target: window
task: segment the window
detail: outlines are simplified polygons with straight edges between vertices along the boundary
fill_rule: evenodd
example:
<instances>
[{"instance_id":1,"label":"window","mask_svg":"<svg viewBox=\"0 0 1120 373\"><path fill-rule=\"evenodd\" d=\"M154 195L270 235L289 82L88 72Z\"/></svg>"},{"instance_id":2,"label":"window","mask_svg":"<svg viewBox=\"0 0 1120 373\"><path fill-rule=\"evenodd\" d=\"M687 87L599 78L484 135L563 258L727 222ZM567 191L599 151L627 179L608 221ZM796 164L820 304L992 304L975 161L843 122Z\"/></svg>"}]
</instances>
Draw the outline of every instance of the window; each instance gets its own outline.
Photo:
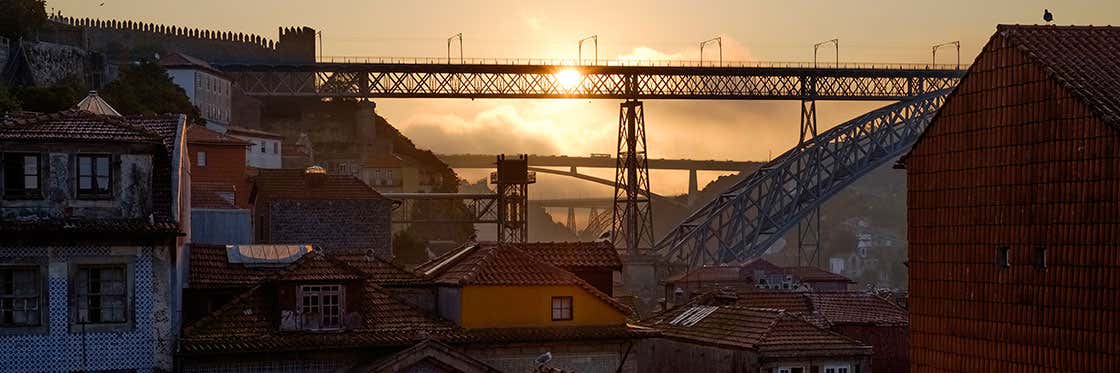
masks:
<instances>
[{"instance_id":1,"label":"window","mask_svg":"<svg viewBox=\"0 0 1120 373\"><path fill-rule=\"evenodd\" d=\"M201 167L207 166L206 165L206 153L201 151L197 153L197 165Z\"/></svg>"},{"instance_id":2,"label":"window","mask_svg":"<svg viewBox=\"0 0 1120 373\"><path fill-rule=\"evenodd\" d=\"M260 152L262 153L266 153L267 151L267 147L266 149L267 143L267 141L263 141L263 139L260 143Z\"/></svg>"},{"instance_id":3,"label":"window","mask_svg":"<svg viewBox=\"0 0 1120 373\"><path fill-rule=\"evenodd\" d=\"M78 187L77 189L79 197L108 197L110 194L110 155L77 155L78 167Z\"/></svg>"},{"instance_id":4,"label":"window","mask_svg":"<svg viewBox=\"0 0 1120 373\"><path fill-rule=\"evenodd\" d=\"M802 367L781 367L777 369L779 373L804 373L804 368Z\"/></svg>"},{"instance_id":5,"label":"window","mask_svg":"<svg viewBox=\"0 0 1120 373\"><path fill-rule=\"evenodd\" d=\"M40 302L41 298L41 291L40 280L37 267L0 267L0 327L23 326L37 326L41 324Z\"/></svg>"},{"instance_id":6,"label":"window","mask_svg":"<svg viewBox=\"0 0 1120 373\"><path fill-rule=\"evenodd\" d=\"M1047 248L1039 246L1034 248L1034 262L1036 267L1041 270L1045 270L1047 267Z\"/></svg>"},{"instance_id":7,"label":"window","mask_svg":"<svg viewBox=\"0 0 1120 373\"><path fill-rule=\"evenodd\" d=\"M850 373L850 368L846 365L826 365L824 368L824 373Z\"/></svg>"},{"instance_id":8,"label":"window","mask_svg":"<svg viewBox=\"0 0 1120 373\"><path fill-rule=\"evenodd\" d=\"M41 198L41 173L42 169L39 155L26 153L5 153L3 159L4 197L11 199L34 199Z\"/></svg>"},{"instance_id":9,"label":"window","mask_svg":"<svg viewBox=\"0 0 1120 373\"><path fill-rule=\"evenodd\" d=\"M551 309L553 321L572 320L573 297L552 297L552 302Z\"/></svg>"},{"instance_id":10,"label":"window","mask_svg":"<svg viewBox=\"0 0 1120 373\"><path fill-rule=\"evenodd\" d=\"M1010 254L1009 256L1010 248L1007 246L1002 246L997 248L997 264L1005 268L1010 268Z\"/></svg>"},{"instance_id":11,"label":"window","mask_svg":"<svg viewBox=\"0 0 1120 373\"><path fill-rule=\"evenodd\" d=\"M305 329L322 330L337 329L341 328L343 311L342 300L343 293L340 285L305 285L300 287L300 312L306 320L303 324Z\"/></svg>"},{"instance_id":12,"label":"window","mask_svg":"<svg viewBox=\"0 0 1120 373\"><path fill-rule=\"evenodd\" d=\"M75 295L76 323L81 324L104 324L123 323L127 322L127 294L126 265L90 265L88 266L79 266L75 278Z\"/></svg>"},{"instance_id":13,"label":"window","mask_svg":"<svg viewBox=\"0 0 1120 373\"><path fill-rule=\"evenodd\" d=\"M278 142L274 142L272 143L273 147L273 153L275 154L279 154L279 144Z\"/></svg>"}]
</instances>

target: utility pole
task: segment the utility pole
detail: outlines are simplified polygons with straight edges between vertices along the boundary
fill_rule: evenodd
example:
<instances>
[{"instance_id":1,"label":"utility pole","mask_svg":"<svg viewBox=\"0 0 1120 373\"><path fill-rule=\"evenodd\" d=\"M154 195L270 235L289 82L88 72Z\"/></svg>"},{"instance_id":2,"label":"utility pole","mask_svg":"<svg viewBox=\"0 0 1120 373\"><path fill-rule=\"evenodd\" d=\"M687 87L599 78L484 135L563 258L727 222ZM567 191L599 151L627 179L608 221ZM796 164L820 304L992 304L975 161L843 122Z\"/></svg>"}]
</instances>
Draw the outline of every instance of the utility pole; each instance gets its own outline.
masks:
<instances>
[{"instance_id":1,"label":"utility pole","mask_svg":"<svg viewBox=\"0 0 1120 373\"><path fill-rule=\"evenodd\" d=\"M932 48L932 67L936 67L936 55L938 48L952 45L956 47L956 67L958 71L960 68L960 41L953 41L935 45Z\"/></svg>"}]
</instances>

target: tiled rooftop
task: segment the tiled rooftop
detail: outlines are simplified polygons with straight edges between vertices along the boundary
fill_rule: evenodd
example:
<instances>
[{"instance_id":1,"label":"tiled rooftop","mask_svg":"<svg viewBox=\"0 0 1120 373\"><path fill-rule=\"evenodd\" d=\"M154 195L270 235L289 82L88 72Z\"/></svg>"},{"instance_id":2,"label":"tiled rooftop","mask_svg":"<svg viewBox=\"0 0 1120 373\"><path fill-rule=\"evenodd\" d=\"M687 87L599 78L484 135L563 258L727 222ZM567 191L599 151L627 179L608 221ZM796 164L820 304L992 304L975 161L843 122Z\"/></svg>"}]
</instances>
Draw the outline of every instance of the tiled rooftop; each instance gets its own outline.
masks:
<instances>
[{"instance_id":1,"label":"tiled rooftop","mask_svg":"<svg viewBox=\"0 0 1120 373\"><path fill-rule=\"evenodd\" d=\"M365 199L384 199L381 195L359 179L350 175L329 174L321 175L324 179L318 184L311 182L310 175L305 175L304 169L261 169L256 177L252 178L254 185L253 195L255 199L321 199L342 200Z\"/></svg>"},{"instance_id":2,"label":"tiled rooftop","mask_svg":"<svg viewBox=\"0 0 1120 373\"><path fill-rule=\"evenodd\" d=\"M519 244L515 245L523 251L554 265L572 271L584 268L608 268L614 270L622 270L622 262L615 247L610 242L601 241L597 242L536 242Z\"/></svg>"},{"instance_id":3,"label":"tiled rooftop","mask_svg":"<svg viewBox=\"0 0 1120 373\"><path fill-rule=\"evenodd\" d=\"M671 338L738 349L752 349L760 352L765 357L870 355L871 348L858 341L815 326L796 314L778 309L737 306L716 306L688 305L655 316L642 325L662 330L664 336Z\"/></svg>"},{"instance_id":4,"label":"tiled rooftop","mask_svg":"<svg viewBox=\"0 0 1120 373\"><path fill-rule=\"evenodd\" d=\"M1080 99L1106 123L1120 131L1120 27L1078 26L1051 26L999 25L997 33L1033 60L1039 63L1063 86Z\"/></svg>"},{"instance_id":5,"label":"tiled rooftop","mask_svg":"<svg viewBox=\"0 0 1120 373\"><path fill-rule=\"evenodd\" d=\"M908 315L906 310L891 301L873 294L862 292L812 292L804 294L811 302L815 310L819 315L833 324L868 324L884 326L908 325Z\"/></svg>"},{"instance_id":6,"label":"tiled rooftop","mask_svg":"<svg viewBox=\"0 0 1120 373\"><path fill-rule=\"evenodd\" d=\"M237 209L235 202L236 187L232 184L228 183L204 182L191 182L191 208L212 209Z\"/></svg>"},{"instance_id":7,"label":"tiled rooftop","mask_svg":"<svg viewBox=\"0 0 1120 373\"><path fill-rule=\"evenodd\" d=\"M280 316L269 314L273 308L267 291L262 287L256 287L244 293L210 315L186 327L180 340L181 348L184 353L219 353L265 351L269 352L386 346L408 346L430 336L439 339L447 338L461 332L457 326L447 321L431 317L395 298L376 285L368 283L363 289L364 293L356 309L348 310L358 312L362 318L360 326L355 329L334 333L291 331L280 331L276 325L276 319Z\"/></svg>"},{"instance_id":8,"label":"tiled rooftop","mask_svg":"<svg viewBox=\"0 0 1120 373\"><path fill-rule=\"evenodd\" d=\"M141 116L128 116L124 117L95 114L87 111L75 110L67 110L62 112L46 114L34 113L21 113L10 116L0 124L0 140L27 141L109 142L142 143L164 144L168 150L172 149L176 131L184 119L179 115Z\"/></svg>"},{"instance_id":9,"label":"tiled rooftop","mask_svg":"<svg viewBox=\"0 0 1120 373\"><path fill-rule=\"evenodd\" d=\"M191 245L190 250L190 288L246 288L254 286L263 280L281 274L283 268L250 267L240 264L229 264L225 246L221 245ZM423 283L424 278L375 256L359 251L342 251L332 250L321 252L335 261L344 264L347 268L357 271L374 283L386 286Z\"/></svg>"},{"instance_id":10,"label":"tiled rooftop","mask_svg":"<svg viewBox=\"0 0 1120 373\"><path fill-rule=\"evenodd\" d=\"M806 282L810 283L815 282L839 282L854 283L856 282L842 275L829 272L817 267L801 266L797 267L787 267L783 269L801 282Z\"/></svg>"},{"instance_id":11,"label":"tiled rooftop","mask_svg":"<svg viewBox=\"0 0 1120 373\"><path fill-rule=\"evenodd\" d=\"M218 132L209 129L204 126L198 125L192 125L187 127L187 142L190 144L198 144L219 145L236 146L245 147L251 144L244 140Z\"/></svg>"},{"instance_id":12,"label":"tiled rooftop","mask_svg":"<svg viewBox=\"0 0 1120 373\"><path fill-rule=\"evenodd\" d=\"M523 286L546 285L578 285L593 295L626 314L631 314L631 309L599 291L575 275L521 250L512 245L486 242L469 245L448 252L417 267L417 272L430 278L436 283L450 285L500 285Z\"/></svg>"}]
</instances>

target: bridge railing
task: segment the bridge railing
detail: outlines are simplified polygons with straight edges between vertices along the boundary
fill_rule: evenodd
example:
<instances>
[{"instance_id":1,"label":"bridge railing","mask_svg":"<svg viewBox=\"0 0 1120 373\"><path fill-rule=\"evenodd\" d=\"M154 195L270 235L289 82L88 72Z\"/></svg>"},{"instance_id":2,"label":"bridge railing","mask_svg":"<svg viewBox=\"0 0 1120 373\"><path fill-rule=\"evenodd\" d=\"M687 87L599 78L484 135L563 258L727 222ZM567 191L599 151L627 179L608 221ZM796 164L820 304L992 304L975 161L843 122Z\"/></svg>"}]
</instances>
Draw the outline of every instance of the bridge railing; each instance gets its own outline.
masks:
<instances>
[{"instance_id":1,"label":"bridge railing","mask_svg":"<svg viewBox=\"0 0 1120 373\"><path fill-rule=\"evenodd\" d=\"M819 63L796 61L732 61L694 60L653 60L631 59L592 60L536 58L467 58L462 60L457 58L423 57L330 56L320 56L317 62L331 64L425 64L500 65L562 66L581 67L609 66L662 67L715 67L738 68L817 68L840 69L886 69L909 70L951 70L966 69L969 65L945 64L856 62L834 63Z\"/></svg>"}]
</instances>

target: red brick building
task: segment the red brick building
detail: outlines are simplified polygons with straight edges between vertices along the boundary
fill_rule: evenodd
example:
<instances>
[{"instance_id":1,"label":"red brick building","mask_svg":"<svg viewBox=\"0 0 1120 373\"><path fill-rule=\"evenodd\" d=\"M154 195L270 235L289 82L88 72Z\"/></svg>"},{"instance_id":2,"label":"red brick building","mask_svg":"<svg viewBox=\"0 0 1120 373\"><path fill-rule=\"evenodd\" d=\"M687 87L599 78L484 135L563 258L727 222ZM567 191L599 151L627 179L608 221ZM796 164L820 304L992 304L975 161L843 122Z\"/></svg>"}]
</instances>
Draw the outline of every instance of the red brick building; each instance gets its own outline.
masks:
<instances>
[{"instance_id":1,"label":"red brick building","mask_svg":"<svg viewBox=\"0 0 1120 373\"><path fill-rule=\"evenodd\" d=\"M232 186L235 194L235 205L244 209L248 204L248 197L250 186L245 154L247 148L251 143L234 137L213 131L202 126L192 125L187 129L187 138L188 150L191 162L191 176L192 183L222 184Z\"/></svg>"},{"instance_id":2,"label":"red brick building","mask_svg":"<svg viewBox=\"0 0 1120 373\"><path fill-rule=\"evenodd\" d=\"M1120 27L1000 26L911 152L903 160L908 176L911 369L920 371L1120 371L1120 168Z\"/></svg>"}]
</instances>

